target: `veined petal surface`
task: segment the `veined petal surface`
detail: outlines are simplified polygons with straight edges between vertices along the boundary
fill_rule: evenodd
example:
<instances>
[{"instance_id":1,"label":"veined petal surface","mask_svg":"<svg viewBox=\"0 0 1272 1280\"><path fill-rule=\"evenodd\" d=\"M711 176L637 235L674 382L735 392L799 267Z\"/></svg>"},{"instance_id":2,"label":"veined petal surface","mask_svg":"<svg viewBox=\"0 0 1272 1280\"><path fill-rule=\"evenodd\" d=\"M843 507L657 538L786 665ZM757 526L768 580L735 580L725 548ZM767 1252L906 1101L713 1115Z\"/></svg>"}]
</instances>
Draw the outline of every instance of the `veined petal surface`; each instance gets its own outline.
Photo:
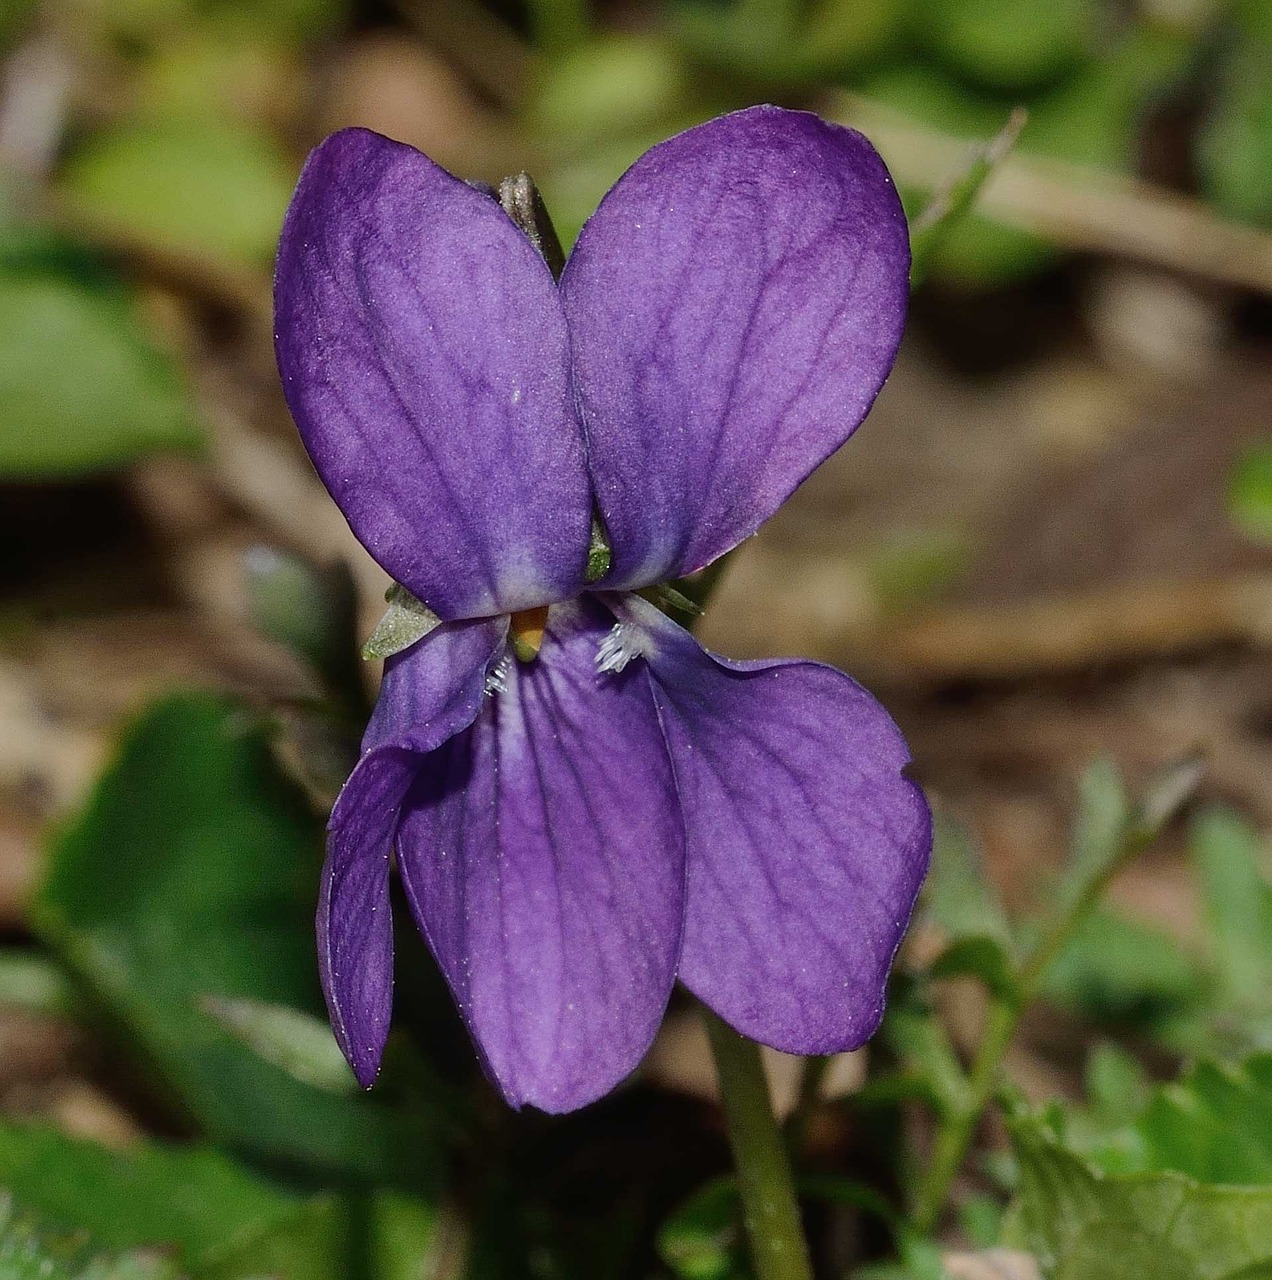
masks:
<instances>
[{"instance_id":1,"label":"veined petal surface","mask_svg":"<svg viewBox=\"0 0 1272 1280\"><path fill-rule=\"evenodd\" d=\"M486 616L570 597L581 587L590 532L591 496L571 391L569 343L557 289L546 264L494 200L450 175L417 151L365 130L345 130L322 143L308 159L283 227L275 280L276 352L286 398L315 467L361 542L388 572L445 619Z\"/></svg>"},{"instance_id":2,"label":"veined petal surface","mask_svg":"<svg viewBox=\"0 0 1272 1280\"><path fill-rule=\"evenodd\" d=\"M603 586L644 586L701 568L753 532L861 422L890 370L902 332L908 295L909 241L900 201L882 161L863 136L805 113L760 106L715 119L655 146L626 171L585 226L566 266L560 289L571 332L595 494L613 545L614 566Z\"/></svg>"},{"instance_id":3,"label":"veined petal surface","mask_svg":"<svg viewBox=\"0 0 1272 1280\"><path fill-rule=\"evenodd\" d=\"M629 596L614 605L632 631L627 644L642 653L651 674L685 815L687 870L686 922L679 975L684 984L739 1032L775 1048L804 1055L856 1048L874 1032L882 1015L888 970L908 922L930 855L931 821L921 789L900 774L909 752L887 712L860 686L833 668L806 661L729 663L704 651L694 638L643 600Z\"/></svg>"},{"instance_id":4,"label":"veined petal surface","mask_svg":"<svg viewBox=\"0 0 1272 1280\"><path fill-rule=\"evenodd\" d=\"M567 1112L601 1096L632 1071L655 1034L674 980L683 916L683 831L672 775L646 672L638 662L620 673L597 671L596 653L615 620L593 600L554 607L539 657L527 664L509 660L502 670L504 688L488 697L476 722L428 757L407 803L398 839L399 870L418 923L445 974L490 1075L510 1103Z\"/></svg>"},{"instance_id":5,"label":"veined petal surface","mask_svg":"<svg viewBox=\"0 0 1272 1280\"><path fill-rule=\"evenodd\" d=\"M403 801L426 753L472 722L480 708L487 668L504 642L506 618L463 624L443 624L410 649L389 660L376 709L364 739L364 753L338 798L330 819L326 862L322 871L317 930L320 975L335 1035L361 1084L368 1087L375 1078L389 1026L392 1000L392 926L388 892L390 857Z\"/></svg>"},{"instance_id":6,"label":"veined petal surface","mask_svg":"<svg viewBox=\"0 0 1272 1280\"><path fill-rule=\"evenodd\" d=\"M415 759L409 752L387 747L362 758L341 792L329 824L326 860L322 871L316 925L320 976L334 1034L362 1087L370 1087L377 1073L390 1022L393 978L393 949L389 886L390 855L401 804L414 776Z\"/></svg>"}]
</instances>

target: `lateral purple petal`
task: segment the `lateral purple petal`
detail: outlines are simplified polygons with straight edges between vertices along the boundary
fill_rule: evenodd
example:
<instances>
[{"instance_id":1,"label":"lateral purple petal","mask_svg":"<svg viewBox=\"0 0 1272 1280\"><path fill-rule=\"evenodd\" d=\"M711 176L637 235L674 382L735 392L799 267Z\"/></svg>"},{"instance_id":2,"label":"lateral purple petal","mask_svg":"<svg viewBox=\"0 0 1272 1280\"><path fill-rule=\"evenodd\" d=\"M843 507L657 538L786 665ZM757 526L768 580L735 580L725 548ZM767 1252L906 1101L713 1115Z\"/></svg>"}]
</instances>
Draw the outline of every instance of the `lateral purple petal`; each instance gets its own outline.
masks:
<instances>
[{"instance_id":1,"label":"lateral purple petal","mask_svg":"<svg viewBox=\"0 0 1272 1280\"><path fill-rule=\"evenodd\" d=\"M388 744L406 748L422 755L472 723L481 707L488 672L505 646L509 618L503 616L441 625L409 648L386 659L378 699L362 741L363 753Z\"/></svg>"},{"instance_id":2,"label":"lateral purple petal","mask_svg":"<svg viewBox=\"0 0 1272 1280\"><path fill-rule=\"evenodd\" d=\"M389 1026L392 1000L393 942L388 890L390 853L400 806L415 772L411 754L389 747L364 756L343 788L330 820L326 861L322 872L316 925L320 975L334 1034L362 1087L370 1087L376 1077Z\"/></svg>"},{"instance_id":3,"label":"lateral purple petal","mask_svg":"<svg viewBox=\"0 0 1272 1280\"><path fill-rule=\"evenodd\" d=\"M710 121L650 149L620 179L584 228L565 269L560 289L571 332L595 493L613 545L614 563L605 586L630 588L678 576L706 565L753 532L861 422L890 370L902 332L908 293L909 248L905 218L892 181L878 155L863 136L807 113L758 106Z\"/></svg>"},{"instance_id":4,"label":"lateral purple petal","mask_svg":"<svg viewBox=\"0 0 1272 1280\"><path fill-rule=\"evenodd\" d=\"M286 398L316 469L362 543L385 569L444 618L487 616L569 597L581 586L589 540L591 501L581 434L572 408L568 335L556 288L546 264L495 201L447 173L416 150L364 130L346 130L328 139L309 156L283 227L275 280L276 352Z\"/></svg>"},{"instance_id":5,"label":"lateral purple petal","mask_svg":"<svg viewBox=\"0 0 1272 1280\"><path fill-rule=\"evenodd\" d=\"M909 919L930 855L931 823L923 793L899 772L909 757L903 739L885 710L859 685L832 668L809 662L730 663L706 653L690 635L643 601L630 597L619 605L649 663L686 820L688 893L680 979L742 1034L787 1052L812 1055L854 1048L870 1037L882 1017L887 973Z\"/></svg>"},{"instance_id":6,"label":"lateral purple petal","mask_svg":"<svg viewBox=\"0 0 1272 1280\"><path fill-rule=\"evenodd\" d=\"M377 1073L391 1014L393 949L388 891L390 856L403 800L426 752L471 723L480 708L487 667L504 643L506 618L463 624L443 624L407 651L389 660L377 707L363 742L364 754L340 794L332 812L316 922L320 975L334 1032L360 1083L369 1088Z\"/></svg>"},{"instance_id":7,"label":"lateral purple petal","mask_svg":"<svg viewBox=\"0 0 1272 1280\"><path fill-rule=\"evenodd\" d=\"M564 1113L600 1097L634 1069L656 1032L674 980L683 916L683 832L672 777L646 672L637 664L620 674L598 674L594 658L614 619L587 598L552 610L542 651L531 664L509 663L503 671L505 688L488 699L475 723L428 758L407 804L398 840L399 870L415 916L452 989L490 1076L511 1104Z\"/></svg>"}]
</instances>

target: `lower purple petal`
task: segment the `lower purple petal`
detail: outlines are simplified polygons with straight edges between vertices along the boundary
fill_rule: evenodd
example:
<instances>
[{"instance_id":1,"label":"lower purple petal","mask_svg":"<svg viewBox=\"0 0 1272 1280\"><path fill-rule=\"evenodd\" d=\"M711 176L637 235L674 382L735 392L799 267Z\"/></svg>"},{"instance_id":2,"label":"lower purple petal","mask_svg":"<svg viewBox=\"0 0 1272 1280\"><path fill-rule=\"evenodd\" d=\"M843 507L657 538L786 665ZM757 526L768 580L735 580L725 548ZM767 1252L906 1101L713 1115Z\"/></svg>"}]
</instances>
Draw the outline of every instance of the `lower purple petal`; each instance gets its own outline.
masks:
<instances>
[{"instance_id":1,"label":"lower purple petal","mask_svg":"<svg viewBox=\"0 0 1272 1280\"><path fill-rule=\"evenodd\" d=\"M430 756L408 800L399 835L399 869L418 922L443 970L490 1074L509 1102L562 1113L597 1099L633 1070L654 1036L674 980L683 916L683 833L673 780L646 672L639 664L621 673L598 673L595 656L614 619L587 599L553 608L540 657L528 664L509 663L473 726Z\"/></svg>"},{"instance_id":2,"label":"lower purple petal","mask_svg":"<svg viewBox=\"0 0 1272 1280\"><path fill-rule=\"evenodd\" d=\"M316 923L320 973L334 1032L360 1083L368 1088L376 1076L389 1025L392 999L392 932L388 890L390 856L403 800L426 753L471 723L480 708L487 668L504 642L507 618L472 623L444 624L409 649L389 660L377 705L363 742L364 754L342 790L332 813Z\"/></svg>"},{"instance_id":3,"label":"lower purple petal","mask_svg":"<svg viewBox=\"0 0 1272 1280\"><path fill-rule=\"evenodd\" d=\"M739 1032L792 1054L828 1053L858 1047L875 1031L882 1015L887 977L929 862L931 816L921 790L900 774L909 752L889 714L862 688L837 670L810 662L730 663L707 653L690 635L642 600L624 596L614 606L649 665L685 814L688 888L680 979Z\"/></svg>"}]
</instances>

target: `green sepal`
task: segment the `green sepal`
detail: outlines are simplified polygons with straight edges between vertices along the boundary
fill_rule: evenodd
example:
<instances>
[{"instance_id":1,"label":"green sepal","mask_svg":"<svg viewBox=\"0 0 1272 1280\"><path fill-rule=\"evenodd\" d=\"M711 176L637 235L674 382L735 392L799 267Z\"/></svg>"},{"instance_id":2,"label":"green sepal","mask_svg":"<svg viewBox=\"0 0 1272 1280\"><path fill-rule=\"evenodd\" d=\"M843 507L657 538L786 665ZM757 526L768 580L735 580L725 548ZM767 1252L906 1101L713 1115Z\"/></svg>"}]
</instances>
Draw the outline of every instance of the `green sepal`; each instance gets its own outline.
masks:
<instances>
[{"instance_id":1,"label":"green sepal","mask_svg":"<svg viewBox=\"0 0 1272 1280\"><path fill-rule=\"evenodd\" d=\"M603 525L598 515L593 514L585 575L585 583L591 584L601 579L609 572L612 561L612 554Z\"/></svg>"},{"instance_id":2,"label":"green sepal","mask_svg":"<svg viewBox=\"0 0 1272 1280\"><path fill-rule=\"evenodd\" d=\"M386 592L385 599L390 606L361 650L362 657L367 660L392 656L409 648L440 625L442 619L400 584L394 583Z\"/></svg>"}]
</instances>

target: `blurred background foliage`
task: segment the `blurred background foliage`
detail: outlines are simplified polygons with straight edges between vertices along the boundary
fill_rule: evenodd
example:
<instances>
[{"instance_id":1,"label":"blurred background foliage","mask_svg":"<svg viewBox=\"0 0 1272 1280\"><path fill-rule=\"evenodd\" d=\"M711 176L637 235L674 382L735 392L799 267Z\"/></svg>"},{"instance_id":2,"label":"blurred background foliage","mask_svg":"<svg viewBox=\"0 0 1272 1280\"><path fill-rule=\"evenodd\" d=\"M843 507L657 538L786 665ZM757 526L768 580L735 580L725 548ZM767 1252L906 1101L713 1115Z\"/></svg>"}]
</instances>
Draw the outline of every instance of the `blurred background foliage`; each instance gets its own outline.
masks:
<instances>
[{"instance_id":1,"label":"blurred background foliage","mask_svg":"<svg viewBox=\"0 0 1272 1280\"><path fill-rule=\"evenodd\" d=\"M300 454L272 370L269 275L279 224L306 150L330 130L359 123L407 140L471 180L533 172L567 244L625 165L658 139L719 112L769 99L862 127L885 155L924 241L908 342L870 423L729 566L702 627L709 644L738 656L791 652L838 662L871 684L902 722L941 818L935 870L900 966L885 1032L867 1052L810 1065L767 1059L795 1152L819 1275L1253 1278L1272 1274L1272 912L1266 833L1272 825L1272 5L1265 0L24 0L0 0L0 927L0 1278L169 1278L746 1277L737 1206L700 1027L680 997L638 1078L602 1104L562 1121L505 1112L482 1081L432 965L409 926L399 936L398 1028L377 1090L358 1093L323 1022L310 936L325 812L354 752L375 679L356 659L388 585L349 536ZM1209 766L1146 854L1126 857L1140 795L1163 764L1200 746ZM932 1180L944 1133L966 1138L943 1192ZM957 214L968 168L986 181L971 212ZM1002 1060L977 1068L997 1026Z\"/></svg>"}]
</instances>

